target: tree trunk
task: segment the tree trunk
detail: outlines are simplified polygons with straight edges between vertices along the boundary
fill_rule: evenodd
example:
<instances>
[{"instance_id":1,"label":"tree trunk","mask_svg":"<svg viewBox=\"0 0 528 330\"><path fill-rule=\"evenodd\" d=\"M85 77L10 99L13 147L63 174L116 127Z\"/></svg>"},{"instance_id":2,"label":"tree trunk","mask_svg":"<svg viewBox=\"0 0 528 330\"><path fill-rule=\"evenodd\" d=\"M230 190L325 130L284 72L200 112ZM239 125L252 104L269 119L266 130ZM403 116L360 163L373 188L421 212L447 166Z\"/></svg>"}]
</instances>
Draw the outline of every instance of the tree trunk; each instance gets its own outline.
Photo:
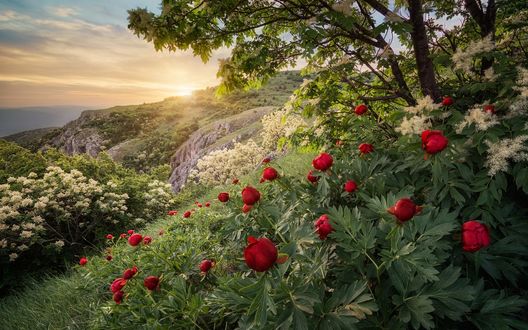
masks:
<instances>
[{"instance_id":1,"label":"tree trunk","mask_svg":"<svg viewBox=\"0 0 528 330\"><path fill-rule=\"evenodd\" d=\"M408 0L409 5L410 21L412 28L411 36L413 44L414 52L417 65L418 74L421 88L423 95L429 95L434 101L440 101L441 95L436 80L433 64L431 58L430 59L429 46L423 16L421 0Z\"/></svg>"},{"instance_id":2,"label":"tree trunk","mask_svg":"<svg viewBox=\"0 0 528 330\"><path fill-rule=\"evenodd\" d=\"M489 0L486 9L485 14L482 7L474 0L464 0L465 6L471 16L479 26L480 32L481 37L483 38L490 35L492 40L495 40L496 24L496 16L497 8L495 0ZM481 75L483 75L485 70L489 69L492 65L494 61L492 57L492 59L483 58L481 65Z\"/></svg>"}]
</instances>

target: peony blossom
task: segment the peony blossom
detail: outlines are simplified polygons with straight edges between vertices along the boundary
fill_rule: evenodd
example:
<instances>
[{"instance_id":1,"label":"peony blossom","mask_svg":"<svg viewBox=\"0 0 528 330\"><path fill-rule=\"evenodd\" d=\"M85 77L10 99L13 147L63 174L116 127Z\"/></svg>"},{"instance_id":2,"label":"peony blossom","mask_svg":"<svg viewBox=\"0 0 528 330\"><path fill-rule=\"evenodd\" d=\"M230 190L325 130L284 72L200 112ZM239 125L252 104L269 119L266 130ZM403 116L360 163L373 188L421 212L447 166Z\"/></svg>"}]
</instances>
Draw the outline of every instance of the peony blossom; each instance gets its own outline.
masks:
<instances>
[{"instance_id":1,"label":"peony blossom","mask_svg":"<svg viewBox=\"0 0 528 330\"><path fill-rule=\"evenodd\" d=\"M229 202L229 193L225 192L221 192L218 196L218 200L223 203L227 202L228 200Z\"/></svg>"},{"instance_id":2,"label":"peony blossom","mask_svg":"<svg viewBox=\"0 0 528 330\"><path fill-rule=\"evenodd\" d=\"M81 266L85 266L86 265L88 261L86 257L81 257L79 261L79 263Z\"/></svg>"},{"instance_id":3,"label":"peony blossom","mask_svg":"<svg viewBox=\"0 0 528 330\"><path fill-rule=\"evenodd\" d=\"M191 215L191 211L186 211L185 213L184 211L183 218L189 218Z\"/></svg>"},{"instance_id":4,"label":"peony blossom","mask_svg":"<svg viewBox=\"0 0 528 330\"><path fill-rule=\"evenodd\" d=\"M357 190L357 186L356 182L352 180L348 180L344 185L344 190L347 192L351 193Z\"/></svg>"},{"instance_id":5,"label":"peony blossom","mask_svg":"<svg viewBox=\"0 0 528 330\"><path fill-rule=\"evenodd\" d=\"M135 233L137 234L132 234L128 239L128 241L129 245L133 246L137 246L142 240L143 239L142 235Z\"/></svg>"},{"instance_id":6,"label":"peony blossom","mask_svg":"<svg viewBox=\"0 0 528 330\"><path fill-rule=\"evenodd\" d=\"M261 196L260 197L260 192L256 189L250 186L247 186L247 187L243 189L241 193L242 195L242 199L243 203L249 205L253 205L259 201Z\"/></svg>"},{"instance_id":7,"label":"peony blossom","mask_svg":"<svg viewBox=\"0 0 528 330\"><path fill-rule=\"evenodd\" d=\"M363 143L359 145L359 150L361 154L368 154L374 151L374 149L372 145L367 143Z\"/></svg>"},{"instance_id":8,"label":"peony blossom","mask_svg":"<svg viewBox=\"0 0 528 330\"><path fill-rule=\"evenodd\" d=\"M207 273L214 265L214 264L211 260L207 259L203 259L205 260L202 260L199 266L200 270L205 273Z\"/></svg>"},{"instance_id":9,"label":"peony blossom","mask_svg":"<svg viewBox=\"0 0 528 330\"><path fill-rule=\"evenodd\" d=\"M421 135L422 143L422 148L429 154L435 154L442 151L447 147L448 143L448 138L444 137L442 131L436 130L424 130Z\"/></svg>"},{"instance_id":10,"label":"peony blossom","mask_svg":"<svg viewBox=\"0 0 528 330\"><path fill-rule=\"evenodd\" d=\"M314 158L312 162L312 166L316 169L320 171L325 171L329 169L332 166L333 162L333 158L330 154L326 153L322 153L315 158Z\"/></svg>"},{"instance_id":11,"label":"peony blossom","mask_svg":"<svg viewBox=\"0 0 528 330\"><path fill-rule=\"evenodd\" d=\"M330 233L334 230L329 221L328 215L324 214L315 221L315 225L316 231L318 234L321 240L325 240Z\"/></svg>"},{"instance_id":12,"label":"peony blossom","mask_svg":"<svg viewBox=\"0 0 528 330\"><path fill-rule=\"evenodd\" d=\"M135 276L138 270L139 269L135 266L132 267L134 268L129 268L124 271L123 275L123 279L127 280L133 278L131 277Z\"/></svg>"},{"instance_id":13,"label":"peony blossom","mask_svg":"<svg viewBox=\"0 0 528 330\"><path fill-rule=\"evenodd\" d=\"M122 288L126 285L127 281L126 279L122 278L116 278L112 283L110 286L110 291L114 293L115 293L122 290Z\"/></svg>"},{"instance_id":14,"label":"peony blossom","mask_svg":"<svg viewBox=\"0 0 528 330\"><path fill-rule=\"evenodd\" d=\"M278 172L272 167L268 167L264 169L262 175L262 179L269 181L271 181L275 180L278 176Z\"/></svg>"},{"instance_id":15,"label":"peony blossom","mask_svg":"<svg viewBox=\"0 0 528 330\"><path fill-rule=\"evenodd\" d=\"M486 225L474 220L471 220L464 223L462 227L462 242L463 250L469 252L475 252L479 250L484 247L487 247L490 243L489 229Z\"/></svg>"},{"instance_id":16,"label":"peony blossom","mask_svg":"<svg viewBox=\"0 0 528 330\"><path fill-rule=\"evenodd\" d=\"M111 240L115 237L111 234L107 234L106 237L106 239Z\"/></svg>"},{"instance_id":17,"label":"peony blossom","mask_svg":"<svg viewBox=\"0 0 528 330\"><path fill-rule=\"evenodd\" d=\"M248 236L248 246L244 250L244 258L246 263L248 267L259 272L263 272L271 268L276 261L278 257L278 252L276 247L272 241L267 238L263 238L257 239L252 236Z\"/></svg>"},{"instance_id":18,"label":"peony blossom","mask_svg":"<svg viewBox=\"0 0 528 330\"><path fill-rule=\"evenodd\" d=\"M149 245L152 241L152 237L150 236L145 236L143 239L143 244L145 245Z\"/></svg>"},{"instance_id":19,"label":"peony blossom","mask_svg":"<svg viewBox=\"0 0 528 330\"><path fill-rule=\"evenodd\" d=\"M253 205L244 204L242 208L243 213L247 213L250 212L253 207Z\"/></svg>"},{"instance_id":20,"label":"peony blossom","mask_svg":"<svg viewBox=\"0 0 528 330\"><path fill-rule=\"evenodd\" d=\"M449 96L444 96L442 100L442 105L445 106L451 106L454 102L453 98Z\"/></svg>"},{"instance_id":21,"label":"peony blossom","mask_svg":"<svg viewBox=\"0 0 528 330\"><path fill-rule=\"evenodd\" d=\"M149 276L144 279L144 285L147 289L151 291L155 290L159 288L159 283L160 281L158 277L154 276Z\"/></svg>"},{"instance_id":22,"label":"peony blossom","mask_svg":"<svg viewBox=\"0 0 528 330\"><path fill-rule=\"evenodd\" d=\"M368 108L365 104L361 104L357 106L356 106L354 111L356 115L362 115L367 112Z\"/></svg>"},{"instance_id":23,"label":"peony blossom","mask_svg":"<svg viewBox=\"0 0 528 330\"><path fill-rule=\"evenodd\" d=\"M313 170L310 170L307 175L307 180L311 182L312 183L316 183L319 179L319 177L318 176L314 176L313 174Z\"/></svg>"},{"instance_id":24,"label":"peony blossom","mask_svg":"<svg viewBox=\"0 0 528 330\"><path fill-rule=\"evenodd\" d=\"M421 207L416 205L411 199L407 198L402 198L395 203L395 205L389 208L388 212L396 217L398 221L402 223L407 221L411 219L415 215L419 213L422 209Z\"/></svg>"}]
</instances>

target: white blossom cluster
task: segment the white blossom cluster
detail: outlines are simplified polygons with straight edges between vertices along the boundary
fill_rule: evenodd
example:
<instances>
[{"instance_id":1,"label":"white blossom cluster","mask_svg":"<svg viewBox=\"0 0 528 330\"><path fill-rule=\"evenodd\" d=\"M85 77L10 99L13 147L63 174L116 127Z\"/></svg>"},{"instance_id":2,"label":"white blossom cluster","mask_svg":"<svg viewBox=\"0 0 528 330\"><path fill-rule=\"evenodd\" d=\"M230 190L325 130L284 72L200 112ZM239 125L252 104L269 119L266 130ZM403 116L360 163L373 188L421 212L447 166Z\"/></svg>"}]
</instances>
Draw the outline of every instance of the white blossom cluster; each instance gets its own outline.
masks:
<instances>
[{"instance_id":1,"label":"white blossom cluster","mask_svg":"<svg viewBox=\"0 0 528 330\"><path fill-rule=\"evenodd\" d=\"M167 206L172 204L175 202L174 195L171 190L172 188L170 184L156 180L152 180L148 185L148 191L144 193L143 198L144 198L146 207L144 209L143 216L147 218L153 218L157 216L166 212ZM140 224L146 220L141 218L137 218L135 223Z\"/></svg>"},{"instance_id":2,"label":"white blossom cluster","mask_svg":"<svg viewBox=\"0 0 528 330\"><path fill-rule=\"evenodd\" d=\"M483 111L483 105L476 105L472 108L471 108L462 121L458 124L456 128L456 132L460 134L465 127L468 127L474 124L477 131L484 131L493 126L499 124L497 116L489 112Z\"/></svg>"},{"instance_id":3,"label":"white blossom cluster","mask_svg":"<svg viewBox=\"0 0 528 330\"><path fill-rule=\"evenodd\" d=\"M399 126L395 130L403 135L407 135L420 134L425 130L432 128L431 121L431 117L430 113L435 110L439 109L441 106L440 104L436 104L430 96L423 97L425 98L417 100L417 105L413 106L405 107L404 110L407 114L413 115L404 117Z\"/></svg>"},{"instance_id":4,"label":"white blossom cluster","mask_svg":"<svg viewBox=\"0 0 528 330\"><path fill-rule=\"evenodd\" d=\"M82 173L76 170L66 172L59 167L53 166L48 168L41 179L33 172L26 177L8 178L7 183L0 186L0 256L8 256L11 261L16 260L21 252L29 249L32 245L37 244L43 247L49 246L59 250L64 246L65 242L72 243L76 235L83 232L84 228L89 228L93 223L106 221L115 222L124 219L126 215L128 195L119 193L117 184L110 182L106 184L101 184L94 180L86 178Z\"/></svg>"},{"instance_id":5,"label":"white blossom cluster","mask_svg":"<svg viewBox=\"0 0 528 330\"><path fill-rule=\"evenodd\" d=\"M252 139L245 143L235 143L232 149L226 148L214 151L199 159L196 168L190 172L190 179L197 179L199 182L207 185L222 184L230 182L233 178L237 178L253 171L266 155L266 150L258 145Z\"/></svg>"},{"instance_id":6,"label":"white blossom cluster","mask_svg":"<svg viewBox=\"0 0 528 330\"><path fill-rule=\"evenodd\" d=\"M495 45L491 38L491 35L481 39L474 42L469 43L467 47L463 50L459 48L452 57L453 62L456 69L459 69L467 73L471 73L473 66L473 60L475 56L491 51L495 49Z\"/></svg>"},{"instance_id":7,"label":"white blossom cluster","mask_svg":"<svg viewBox=\"0 0 528 330\"><path fill-rule=\"evenodd\" d=\"M516 162L524 161L528 161L528 146L524 145L527 140L528 142L528 135L522 135L512 139L503 139L495 143L488 141L485 142L488 147L487 161L486 161L485 165L488 169L488 175L493 176L499 172L507 171L509 167L509 160Z\"/></svg>"},{"instance_id":8,"label":"white blossom cluster","mask_svg":"<svg viewBox=\"0 0 528 330\"><path fill-rule=\"evenodd\" d=\"M347 16L351 16L353 12L352 9L352 0L342 0L332 5L332 9L343 14Z\"/></svg>"},{"instance_id":9,"label":"white blossom cluster","mask_svg":"<svg viewBox=\"0 0 528 330\"><path fill-rule=\"evenodd\" d=\"M268 150L273 151L277 148L278 141L282 138L291 136L297 129L306 125L306 123L300 115L292 113L286 109L276 111L264 116L261 120L263 127L261 134L263 147Z\"/></svg>"}]
</instances>

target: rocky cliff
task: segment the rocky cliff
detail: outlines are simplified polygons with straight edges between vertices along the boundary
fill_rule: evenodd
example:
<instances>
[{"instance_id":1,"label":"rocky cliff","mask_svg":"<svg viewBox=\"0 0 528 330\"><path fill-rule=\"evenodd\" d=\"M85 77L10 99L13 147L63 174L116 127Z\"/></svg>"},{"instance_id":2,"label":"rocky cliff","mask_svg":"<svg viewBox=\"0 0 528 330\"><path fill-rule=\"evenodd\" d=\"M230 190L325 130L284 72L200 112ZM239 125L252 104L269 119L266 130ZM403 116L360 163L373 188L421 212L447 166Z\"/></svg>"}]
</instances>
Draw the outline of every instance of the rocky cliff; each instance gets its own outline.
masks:
<instances>
[{"instance_id":1,"label":"rocky cliff","mask_svg":"<svg viewBox=\"0 0 528 330\"><path fill-rule=\"evenodd\" d=\"M256 135L261 128L260 122L260 118L274 109L274 107L261 107L246 111L238 115L217 121L199 129L192 134L187 141L178 148L171 159L171 175L169 180L175 192L179 191L186 181L191 169L193 169L199 159L212 151L232 146L234 142L244 141Z\"/></svg>"}]
</instances>

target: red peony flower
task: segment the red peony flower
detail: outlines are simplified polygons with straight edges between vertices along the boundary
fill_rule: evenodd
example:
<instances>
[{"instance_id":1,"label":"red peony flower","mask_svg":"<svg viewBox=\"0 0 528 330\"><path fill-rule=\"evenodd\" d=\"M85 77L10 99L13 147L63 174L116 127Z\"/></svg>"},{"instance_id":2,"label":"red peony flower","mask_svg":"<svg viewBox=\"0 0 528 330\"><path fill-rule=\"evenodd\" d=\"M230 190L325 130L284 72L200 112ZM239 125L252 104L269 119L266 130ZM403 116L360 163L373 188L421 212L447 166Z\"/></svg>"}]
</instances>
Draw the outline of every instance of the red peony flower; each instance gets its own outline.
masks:
<instances>
[{"instance_id":1,"label":"red peony flower","mask_svg":"<svg viewBox=\"0 0 528 330\"><path fill-rule=\"evenodd\" d=\"M347 192L351 193L357 190L357 184L352 180L348 180L344 185L344 190Z\"/></svg>"},{"instance_id":2,"label":"red peony flower","mask_svg":"<svg viewBox=\"0 0 528 330\"><path fill-rule=\"evenodd\" d=\"M463 250L469 252L475 252L479 250L484 247L487 247L490 243L489 229L486 225L474 220L471 220L464 223L462 227L462 240Z\"/></svg>"},{"instance_id":3,"label":"red peony flower","mask_svg":"<svg viewBox=\"0 0 528 330\"><path fill-rule=\"evenodd\" d=\"M144 279L144 285L147 289L152 291L158 289L159 287L159 278L155 276L149 276Z\"/></svg>"},{"instance_id":4,"label":"red peony flower","mask_svg":"<svg viewBox=\"0 0 528 330\"><path fill-rule=\"evenodd\" d=\"M122 290L122 288L126 285L127 281L123 278L116 278L112 283L110 286L110 291L114 293L115 293Z\"/></svg>"},{"instance_id":5,"label":"red peony flower","mask_svg":"<svg viewBox=\"0 0 528 330\"><path fill-rule=\"evenodd\" d=\"M183 218L189 218L191 215L191 211L187 211L183 214Z\"/></svg>"},{"instance_id":6,"label":"red peony flower","mask_svg":"<svg viewBox=\"0 0 528 330\"><path fill-rule=\"evenodd\" d=\"M199 267L201 271L205 273L209 271L213 266L213 262L211 260L205 259L203 260L202 260Z\"/></svg>"},{"instance_id":7,"label":"red peony flower","mask_svg":"<svg viewBox=\"0 0 528 330\"><path fill-rule=\"evenodd\" d=\"M137 234L132 234L128 239L128 241L129 245L133 246L137 246L142 240L143 239L142 235L135 233Z\"/></svg>"},{"instance_id":8,"label":"red peony flower","mask_svg":"<svg viewBox=\"0 0 528 330\"><path fill-rule=\"evenodd\" d=\"M394 215L398 220L398 221L403 222L407 221L420 212L422 209L421 207L416 205L411 199L407 198L402 198L396 202L396 204L388 209L389 213Z\"/></svg>"},{"instance_id":9,"label":"red peony flower","mask_svg":"<svg viewBox=\"0 0 528 330\"><path fill-rule=\"evenodd\" d=\"M319 177L313 175L313 171L311 169L307 175L307 180L311 182L312 183L316 183L319 179Z\"/></svg>"},{"instance_id":10,"label":"red peony flower","mask_svg":"<svg viewBox=\"0 0 528 330\"><path fill-rule=\"evenodd\" d=\"M232 180L232 184L236 184L235 185L239 183L239 179L235 178Z\"/></svg>"},{"instance_id":11,"label":"red peony flower","mask_svg":"<svg viewBox=\"0 0 528 330\"><path fill-rule=\"evenodd\" d=\"M316 169L321 171L325 171L331 167L333 163L333 158L330 154L326 153L322 153L315 158L314 158L312 162L312 166Z\"/></svg>"},{"instance_id":12,"label":"red peony flower","mask_svg":"<svg viewBox=\"0 0 528 330\"><path fill-rule=\"evenodd\" d=\"M168 215L171 216L177 215L178 213L178 211L176 210L170 210L169 212L168 210Z\"/></svg>"},{"instance_id":13,"label":"red peony flower","mask_svg":"<svg viewBox=\"0 0 528 330\"><path fill-rule=\"evenodd\" d=\"M318 233L321 240L325 240L330 233L334 230L329 221L328 215L324 214L315 221L315 226L317 234Z\"/></svg>"},{"instance_id":14,"label":"red peony flower","mask_svg":"<svg viewBox=\"0 0 528 330\"><path fill-rule=\"evenodd\" d=\"M106 237L106 239L111 240L115 237L111 234L107 234Z\"/></svg>"},{"instance_id":15,"label":"red peony flower","mask_svg":"<svg viewBox=\"0 0 528 330\"><path fill-rule=\"evenodd\" d=\"M243 189L241 193L242 195L242 199L243 203L249 205L253 205L259 201L260 199L260 192L256 189L250 186L247 186L247 187Z\"/></svg>"},{"instance_id":16,"label":"red peony flower","mask_svg":"<svg viewBox=\"0 0 528 330\"><path fill-rule=\"evenodd\" d=\"M106 258L107 261L110 261L114 258L110 255L107 255Z\"/></svg>"},{"instance_id":17,"label":"red peony flower","mask_svg":"<svg viewBox=\"0 0 528 330\"><path fill-rule=\"evenodd\" d=\"M210 205L210 202L206 202L205 205L205 207L210 207L211 203Z\"/></svg>"},{"instance_id":18,"label":"red peony flower","mask_svg":"<svg viewBox=\"0 0 528 330\"><path fill-rule=\"evenodd\" d=\"M225 192L221 192L218 196L218 200L223 203L227 202L228 200L229 202L229 193Z\"/></svg>"},{"instance_id":19,"label":"red peony flower","mask_svg":"<svg viewBox=\"0 0 528 330\"><path fill-rule=\"evenodd\" d=\"M81 266L85 266L86 265L88 261L86 257L81 257L79 261L79 263Z\"/></svg>"},{"instance_id":20,"label":"red peony flower","mask_svg":"<svg viewBox=\"0 0 528 330\"><path fill-rule=\"evenodd\" d=\"M152 241L152 237L150 236L145 236L143 239L143 244L145 245L149 245Z\"/></svg>"},{"instance_id":21,"label":"red peony flower","mask_svg":"<svg viewBox=\"0 0 528 330\"><path fill-rule=\"evenodd\" d=\"M483 109L486 112L491 114L495 114L496 113L495 106L492 104L488 105L485 105Z\"/></svg>"},{"instance_id":22,"label":"red peony flower","mask_svg":"<svg viewBox=\"0 0 528 330\"><path fill-rule=\"evenodd\" d=\"M271 181L275 180L278 176L278 172L273 168L272 167L268 167L264 169L262 175L262 179L266 180Z\"/></svg>"},{"instance_id":23,"label":"red peony flower","mask_svg":"<svg viewBox=\"0 0 528 330\"><path fill-rule=\"evenodd\" d=\"M367 113L368 108L365 104L361 104L357 106L356 106L354 111L356 115L363 115L366 111Z\"/></svg>"},{"instance_id":24,"label":"red peony flower","mask_svg":"<svg viewBox=\"0 0 528 330\"><path fill-rule=\"evenodd\" d=\"M126 238L127 234L123 233L121 235L120 233L120 238Z\"/></svg>"},{"instance_id":25,"label":"red peony flower","mask_svg":"<svg viewBox=\"0 0 528 330\"><path fill-rule=\"evenodd\" d=\"M134 230L128 230L128 235L132 235L134 232Z\"/></svg>"},{"instance_id":26,"label":"red peony flower","mask_svg":"<svg viewBox=\"0 0 528 330\"><path fill-rule=\"evenodd\" d=\"M272 241L267 238L256 239L252 236L249 236L248 241L248 246L244 250L244 258L246 263L248 267L259 272L263 272L271 268L276 261L278 257L278 252L276 247Z\"/></svg>"},{"instance_id":27,"label":"red peony flower","mask_svg":"<svg viewBox=\"0 0 528 330\"><path fill-rule=\"evenodd\" d=\"M271 158L269 157L265 157L262 161L263 164L266 164L270 162L271 160Z\"/></svg>"},{"instance_id":28,"label":"red peony flower","mask_svg":"<svg viewBox=\"0 0 528 330\"><path fill-rule=\"evenodd\" d=\"M435 154L442 151L447 147L448 143L448 139L442 135L442 131L436 130L424 130L421 135L422 143L422 148L429 154Z\"/></svg>"},{"instance_id":29,"label":"red peony flower","mask_svg":"<svg viewBox=\"0 0 528 330\"><path fill-rule=\"evenodd\" d=\"M114 300L116 304L120 304L122 301L124 294L124 292L122 291L118 291L113 294L113 300Z\"/></svg>"},{"instance_id":30,"label":"red peony flower","mask_svg":"<svg viewBox=\"0 0 528 330\"><path fill-rule=\"evenodd\" d=\"M359 150L361 154L368 154L374 151L374 149L372 145L367 143L363 143L359 145Z\"/></svg>"},{"instance_id":31,"label":"red peony flower","mask_svg":"<svg viewBox=\"0 0 528 330\"><path fill-rule=\"evenodd\" d=\"M200 208L203 206L202 203L199 203L196 205Z\"/></svg>"},{"instance_id":32,"label":"red peony flower","mask_svg":"<svg viewBox=\"0 0 528 330\"><path fill-rule=\"evenodd\" d=\"M449 106L453 104L454 102L454 100L449 96L444 96L442 101L442 105L445 106Z\"/></svg>"},{"instance_id":33,"label":"red peony flower","mask_svg":"<svg viewBox=\"0 0 528 330\"><path fill-rule=\"evenodd\" d=\"M131 277L135 276L138 270L139 269L135 266L132 267L134 268L129 268L124 271L123 275L123 279L127 280L133 278Z\"/></svg>"}]
</instances>

